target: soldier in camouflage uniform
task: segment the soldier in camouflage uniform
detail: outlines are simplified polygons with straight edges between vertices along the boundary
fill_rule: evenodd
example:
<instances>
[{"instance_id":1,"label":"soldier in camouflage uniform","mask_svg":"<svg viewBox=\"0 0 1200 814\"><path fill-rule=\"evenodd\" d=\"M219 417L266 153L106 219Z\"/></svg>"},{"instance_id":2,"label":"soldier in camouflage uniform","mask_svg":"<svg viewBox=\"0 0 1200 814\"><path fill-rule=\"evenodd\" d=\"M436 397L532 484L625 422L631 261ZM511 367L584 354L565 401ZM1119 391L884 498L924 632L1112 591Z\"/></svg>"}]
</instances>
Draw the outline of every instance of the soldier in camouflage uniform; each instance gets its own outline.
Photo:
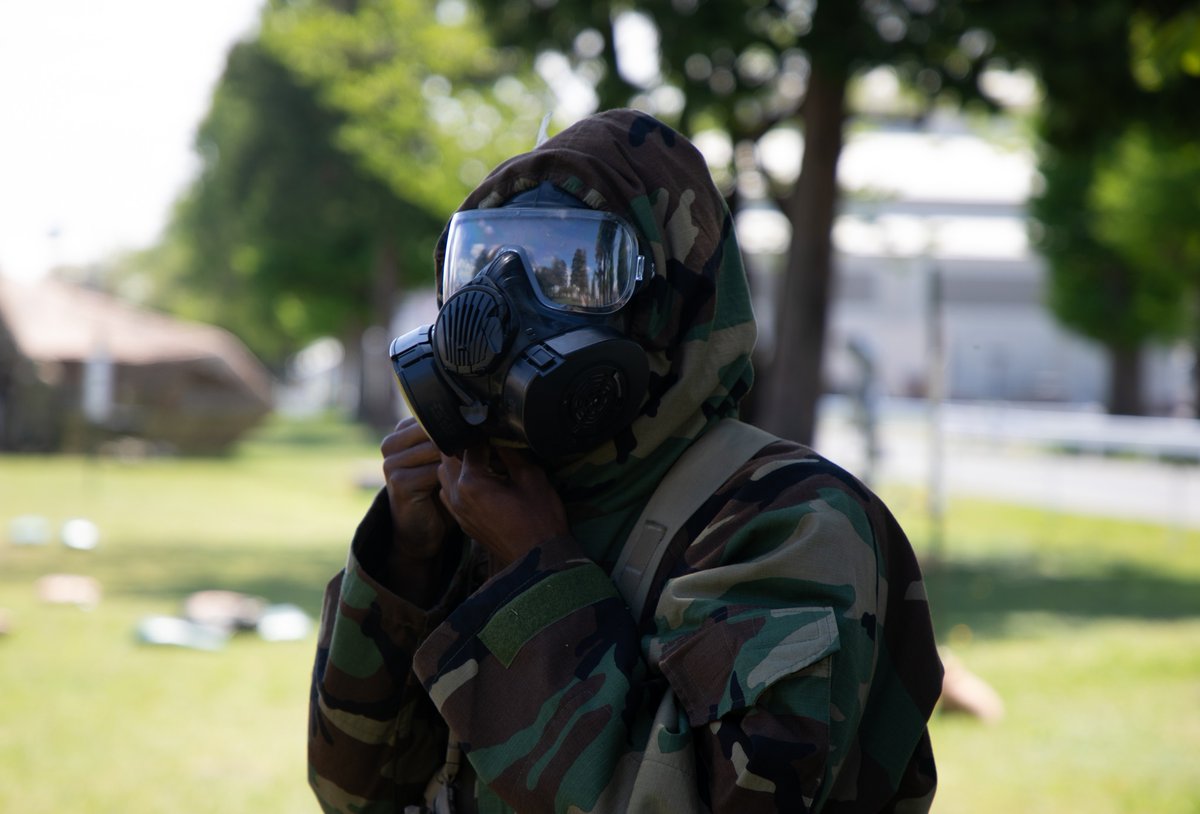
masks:
<instances>
[{"instance_id":1,"label":"soldier in camouflage uniform","mask_svg":"<svg viewBox=\"0 0 1200 814\"><path fill-rule=\"evenodd\" d=\"M448 774L456 811L581 812L671 811L800 812L926 811L937 781L926 725L942 682L921 575L908 541L885 506L855 478L804 446L778 439L759 452L697 509L670 544L641 617L635 619L608 576L640 512L673 462L716 421L735 414L751 383L755 324L731 217L698 152L686 139L653 118L633 111L612 111L587 118L534 150L503 163L464 202L462 210L494 207L547 180L594 209L612 211L634 225L652 253L654 274L630 303L629 333L650 357L650 390L637 418L609 443L545 470L511 450L469 450L459 459L442 455L410 419L383 444L388 482L357 530L345 569L328 587L310 699L310 782L326 812L425 811L427 790ZM493 475L487 455L500 456L509 476Z\"/></svg>"}]
</instances>

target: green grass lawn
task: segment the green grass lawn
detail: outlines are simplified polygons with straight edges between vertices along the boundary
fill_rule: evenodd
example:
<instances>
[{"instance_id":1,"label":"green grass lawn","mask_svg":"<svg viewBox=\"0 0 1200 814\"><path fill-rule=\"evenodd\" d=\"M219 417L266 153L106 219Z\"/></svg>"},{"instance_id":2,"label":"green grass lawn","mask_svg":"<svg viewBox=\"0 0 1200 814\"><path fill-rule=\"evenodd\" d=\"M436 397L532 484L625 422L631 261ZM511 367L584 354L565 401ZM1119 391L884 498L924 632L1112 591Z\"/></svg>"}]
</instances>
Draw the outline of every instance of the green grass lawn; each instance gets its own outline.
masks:
<instances>
[{"instance_id":1,"label":"green grass lawn","mask_svg":"<svg viewBox=\"0 0 1200 814\"><path fill-rule=\"evenodd\" d=\"M122 461L0 456L0 530L17 514L44 515L55 529L69 517L88 517L101 528L101 543L94 551L73 551L53 542L45 547L0 546L0 608L6 609L12 631L0 640L0 812L297 812L317 809L306 784L304 749L308 684L315 634L304 642L264 642L252 633L240 634L220 653L139 645L134 636L138 622L147 615L178 614L182 600L193 591L211 588L232 589L299 606L317 616L325 583L344 561L348 540L374 492L357 484L378 475L377 442L352 429L324 423L309 426L274 424L231 459ZM87 574L100 580L104 597L96 610L38 604L33 582L47 573Z\"/></svg>"},{"instance_id":2,"label":"green grass lawn","mask_svg":"<svg viewBox=\"0 0 1200 814\"><path fill-rule=\"evenodd\" d=\"M17 514L41 514L56 528L70 517L88 517L102 530L99 548L85 553L60 546L16 547L0 540L0 603L12 630L0 639L0 812L315 812L305 778L304 750L309 671L315 634L302 642L270 643L243 633L218 653L138 645L134 628L147 615L176 613L191 591L224 587L298 605L316 616L325 582L341 564L351 532L373 495L361 482L378 479L377 440L332 422L272 423L232 457L220 459L93 460L0 456L0 536ZM940 641L1002 694L1008 714L991 726L961 716L937 715L932 728L942 782L934 812L1200 812L1200 534L1149 525L1107 521L976 502L951 503L939 561L932 561L919 493L885 487L884 494L926 558L928 582ZM103 584L104 598L95 610L39 604L33 582L50 572L90 575Z\"/></svg>"},{"instance_id":3,"label":"green grass lawn","mask_svg":"<svg viewBox=\"0 0 1200 814\"><path fill-rule=\"evenodd\" d=\"M960 715L937 714L931 727L941 782L933 811L945 814L964 812L1200 813L1200 533L1142 523L1063 515L1037 509L961 500L950 505L939 561L930 559L921 496L907 490L883 490L926 559L925 572L940 643L1001 694L1007 712L1003 720L990 726Z\"/></svg>"}]
</instances>

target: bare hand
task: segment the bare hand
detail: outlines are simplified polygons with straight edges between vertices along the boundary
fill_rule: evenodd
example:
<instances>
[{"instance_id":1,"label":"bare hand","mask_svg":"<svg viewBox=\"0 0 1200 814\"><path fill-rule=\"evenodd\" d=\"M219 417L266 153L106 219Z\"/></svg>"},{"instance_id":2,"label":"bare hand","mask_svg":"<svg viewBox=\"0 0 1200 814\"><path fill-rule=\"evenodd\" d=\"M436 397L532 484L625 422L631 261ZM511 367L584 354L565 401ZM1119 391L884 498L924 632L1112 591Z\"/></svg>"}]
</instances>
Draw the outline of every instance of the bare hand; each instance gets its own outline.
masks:
<instances>
[{"instance_id":1,"label":"bare hand","mask_svg":"<svg viewBox=\"0 0 1200 814\"><path fill-rule=\"evenodd\" d=\"M395 554L405 559L430 560L435 559L453 528L453 522L436 496L439 489L438 471L442 458L440 452L417 422L412 417L402 420L382 442L383 467L395 534Z\"/></svg>"},{"instance_id":2,"label":"bare hand","mask_svg":"<svg viewBox=\"0 0 1200 814\"><path fill-rule=\"evenodd\" d=\"M520 451L508 448L479 445L467 449L461 458L443 457L439 475L442 502L465 532L485 547L504 565L516 560L538 545L552 538L569 534L565 510L560 498L542 469Z\"/></svg>"}]
</instances>

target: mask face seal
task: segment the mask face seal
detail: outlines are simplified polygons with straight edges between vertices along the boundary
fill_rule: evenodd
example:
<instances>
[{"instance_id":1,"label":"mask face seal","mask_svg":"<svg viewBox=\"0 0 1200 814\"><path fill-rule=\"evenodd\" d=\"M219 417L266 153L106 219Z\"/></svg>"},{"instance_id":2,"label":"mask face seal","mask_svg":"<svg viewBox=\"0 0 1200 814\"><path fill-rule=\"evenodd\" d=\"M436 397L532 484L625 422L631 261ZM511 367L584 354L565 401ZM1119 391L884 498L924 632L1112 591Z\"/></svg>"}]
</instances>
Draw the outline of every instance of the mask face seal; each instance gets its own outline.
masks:
<instances>
[{"instance_id":1,"label":"mask face seal","mask_svg":"<svg viewBox=\"0 0 1200 814\"><path fill-rule=\"evenodd\" d=\"M636 417L648 387L648 364L644 350L620 331L620 310L631 298L644 265L631 229L613 216L588 210L555 208L482 210L457 213L449 229L443 291L446 298L436 320L392 341L392 364L409 408L437 446L446 454L457 454L470 445L494 439L529 447L539 459L553 460L587 451L610 439Z\"/></svg>"}]
</instances>

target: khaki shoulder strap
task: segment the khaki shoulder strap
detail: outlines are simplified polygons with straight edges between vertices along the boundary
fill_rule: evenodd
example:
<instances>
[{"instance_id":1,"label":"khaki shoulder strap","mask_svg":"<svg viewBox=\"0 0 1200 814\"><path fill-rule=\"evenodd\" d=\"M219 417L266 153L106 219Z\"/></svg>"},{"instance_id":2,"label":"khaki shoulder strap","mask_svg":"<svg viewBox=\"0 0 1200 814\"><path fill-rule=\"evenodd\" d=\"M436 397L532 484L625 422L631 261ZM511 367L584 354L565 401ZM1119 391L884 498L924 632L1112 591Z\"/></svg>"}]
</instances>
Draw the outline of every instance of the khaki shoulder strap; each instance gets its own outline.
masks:
<instances>
[{"instance_id":1,"label":"khaki shoulder strap","mask_svg":"<svg viewBox=\"0 0 1200 814\"><path fill-rule=\"evenodd\" d=\"M763 430L734 419L724 419L701 435L676 461L656 489L639 518L623 548L612 573L612 578L635 618L639 618L657 570L668 545L679 529L703 503L757 452L778 438Z\"/></svg>"}]
</instances>

